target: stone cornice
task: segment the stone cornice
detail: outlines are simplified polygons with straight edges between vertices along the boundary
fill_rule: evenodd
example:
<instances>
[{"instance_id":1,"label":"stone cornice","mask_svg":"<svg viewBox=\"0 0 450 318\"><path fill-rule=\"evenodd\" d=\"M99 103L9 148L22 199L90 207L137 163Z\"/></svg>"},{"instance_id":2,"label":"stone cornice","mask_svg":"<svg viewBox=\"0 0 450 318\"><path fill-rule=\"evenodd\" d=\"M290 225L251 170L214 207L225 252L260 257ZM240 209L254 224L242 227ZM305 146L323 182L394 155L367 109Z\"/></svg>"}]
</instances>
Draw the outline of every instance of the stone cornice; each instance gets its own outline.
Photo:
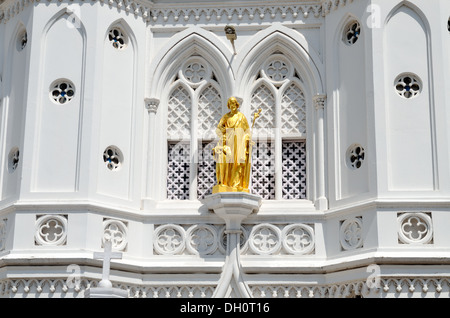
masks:
<instances>
[{"instance_id":1,"label":"stone cornice","mask_svg":"<svg viewBox=\"0 0 450 318\"><path fill-rule=\"evenodd\" d=\"M150 1L142 0L92 0L92 2L100 2L116 8L120 11L131 13L137 17L141 17L145 22L161 24L171 23L174 24L205 22L203 23L222 21L228 23L233 22L238 23L242 21L253 22L257 23L264 22L301 20L305 20L312 17L319 18L324 16L336 9L356 0L335 0L311 1L302 3L280 2L270 5L253 5L253 3L244 2L231 4L225 1L220 4L207 3L195 6L191 3L174 5L169 3L164 4L155 4ZM0 4L0 22L5 23L18 14L26 7L30 4L36 2L41 2L41 0L6 0ZM46 0L45 3L50 2L62 1L64 0ZM68 3L76 3L72 0L69 0ZM82 0L81 3L87 2L87 0Z\"/></svg>"}]
</instances>

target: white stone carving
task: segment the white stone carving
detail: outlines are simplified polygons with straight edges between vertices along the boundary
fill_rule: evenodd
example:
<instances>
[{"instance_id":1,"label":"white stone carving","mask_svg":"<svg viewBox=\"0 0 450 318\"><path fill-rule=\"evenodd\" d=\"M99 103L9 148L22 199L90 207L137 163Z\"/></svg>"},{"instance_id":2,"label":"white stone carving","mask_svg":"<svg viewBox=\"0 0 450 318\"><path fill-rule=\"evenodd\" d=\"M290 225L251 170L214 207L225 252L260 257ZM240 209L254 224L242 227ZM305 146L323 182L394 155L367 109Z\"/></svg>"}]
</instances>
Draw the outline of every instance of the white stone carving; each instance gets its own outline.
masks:
<instances>
[{"instance_id":1,"label":"white stone carving","mask_svg":"<svg viewBox=\"0 0 450 318\"><path fill-rule=\"evenodd\" d=\"M123 155L119 148L111 145L106 148L103 153L103 160L105 163L107 168L112 171L116 171L120 169L124 160Z\"/></svg>"},{"instance_id":2,"label":"white stone carving","mask_svg":"<svg viewBox=\"0 0 450 318\"><path fill-rule=\"evenodd\" d=\"M182 252L185 248L186 242L186 235L185 231L182 226L171 224L167 224L157 227L154 233L154 248L157 253L163 255L163 254L170 255L178 254Z\"/></svg>"},{"instance_id":3,"label":"white stone carving","mask_svg":"<svg viewBox=\"0 0 450 318\"><path fill-rule=\"evenodd\" d=\"M184 76L185 79L189 82L190 86L194 87L198 87L201 82L207 79L211 78L211 70L208 64L203 62L205 60L198 58L194 58L188 60L184 65L180 74Z\"/></svg>"},{"instance_id":4,"label":"white stone carving","mask_svg":"<svg viewBox=\"0 0 450 318\"><path fill-rule=\"evenodd\" d=\"M305 224L291 224L284 227L282 233L282 243L284 248L288 253L293 254L299 254L301 255L306 254L310 254L314 250L315 244L314 232L313 228Z\"/></svg>"},{"instance_id":5,"label":"white stone carving","mask_svg":"<svg viewBox=\"0 0 450 318\"><path fill-rule=\"evenodd\" d=\"M275 54L266 62L261 72L263 76L268 78L275 86L281 86L288 78L292 77L294 70L289 61L281 54Z\"/></svg>"},{"instance_id":6,"label":"white stone carving","mask_svg":"<svg viewBox=\"0 0 450 318\"><path fill-rule=\"evenodd\" d=\"M356 296L367 297L371 291L364 280L329 284L288 283L254 284L249 284L253 298L352 298ZM8 278L0 281L0 297L45 298L50 297L64 297L83 298L86 291L90 288L98 285L98 280L83 277L79 278L81 283L74 288L69 288L66 278ZM450 279L446 277L380 277L380 287L375 292L375 296L380 298L397 297L408 297L439 298L448 299L450 288ZM216 287L215 283L194 284L182 283L167 286L162 282L148 282L137 284L113 282L113 286L128 291L129 298L211 298Z\"/></svg>"},{"instance_id":7,"label":"white stone carving","mask_svg":"<svg viewBox=\"0 0 450 318\"><path fill-rule=\"evenodd\" d=\"M422 89L422 83L418 76L414 74L408 73L402 73L396 78L395 83L395 88L399 96L404 97L402 98L408 99L413 98L419 95Z\"/></svg>"},{"instance_id":8,"label":"white stone carving","mask_svg":"<svg viewBox=\"0 0 450 318\"><path fill-rule=\"evenodd\" d=\"M360 217L351 218L346 220L341 223L340 228L340 240L341 246L343 250L353 250L362 247L363 243L362 232L362 221Z\"/></svg>"},{"instance_id":9,"label":"white stone carving","mask_svg":"<svg viewBox=\"0 0 450 318\"><path fill-rule=\"evenodd\" d=\"M398 229L398 234L399 242L405 244L431 244L433 237L433 228L431 216L426 213L422 212L408 212L406 213L399 213L397 219L399 228Z\"/></svg>"},{"instance_id":10,"label":"white stone carving","mask_svg":"<svg viewBox=\"0 0 450 318\"><path fill-rule=\"evenodd\" d=\"M145 101L145 106L149 113L151 113L156 114L160 101L159 99L155 98L146 98Z\"/></svg>"},{"instance_id":11,"label":"white stone carving","mask_svg":"<svg viewBox=\"0 0 450 318\"><path fill-rule=\"evenodd\" d=\"M264 134L269 135L273 133L272 129L275 123L275 98L272 92L267 85L263 83L256 88L252 94L250 103L251 105L251 110L252 114L260 108L262 109L260 116L255 123L255 128L258 134Z\"/></svg>"},{"instance_id":12,"label":"white stone carving","mask_svg":"<svg viewBox=\"0 0 450 318\"><path fill-rule=\"evenodd\" d=\"M50 90L50 97L53 102L60 105L66 104L72 100L75 94L75 87L73 83L68 80L64 79L61 79L56 81L51 85Z\"/></svg>"},{"instance_id":13,"label":"white stone carving","mask_svg":"<svg viewBox=\"0 0 450 318\"><path fill-rule=\"evenodd\" d=\"M110 29L108 33L108 39L113 47L119 50L122 50L126 48L128 43L128 37L124 31L120 28L120 27L116 26Z\"/></svg>"},{"instance_id":14,"label":"white stone carving","mask_svg":"<svg viewBox=\"0 0 450 318\"><path fill-rule=\"evenodd\" d=\"M347 166L351 169L360 169L365 159L365 149L359 144L352 144L347 150L346 154L346 158Z\"/></svg>"},{"instance_id":15,"label":"white stone carving","mask_svg":"<svg viewBox=\"0 0 450 318\"><path fill-rule=\"evenodd\" d=\"M189 138L191 131L190 132L191 124L191 111L192 103L189 92L183 86L179 86L174 89L170 95L168 105L168 116L167 133L169 138L179 139L180 138Z\"/></svg>"},{"instance_id":16,"label":"white stone carving","mask_svg":"<svg viewBox=\"0 0 450 318\"><path fill-rule=\"evenodd\" d=\"M189 228L186 233L186 238L187 242L186 246L189 251L193 254L202 255L213 254L218 247L218 241L217 232L215 228L209 225L203 224L194 225Z\"/></svg>"},{"instance_id":17,"label":"white stone carving","mask_svg":"<svg viewBox=\"0 0 450 318\"><path fill-rule=\"evenodd\" d=\"M35 241L36 245L50 245L57 246L66 244L67 234L67 217L63 215L42 215L36 217L36 224Z\"/></svg>"},{"instance_id":18,"label":"white stone carving","mask_svg":"<svg viewBox=\"0 0 450 318\"><path fill-rule=\"evenodd\" d=\"M303 91L299 88L297 84L292 82L286 89L282 97L281 103L281 107L282 115L281 113L282 133L285 134L306 134L306 104L305 97Z\"/></svg>"},{"instance_id":19,"label":"white stone carving","mask_svg":"<svg viewBox=\"0 0 450 318\"><path fill-rule=\"evenodd\" d=\"M256 254L263 255L276 254L280 250L282 242L281 241L281 232L278 227L267 223L262 223L264 224L259 224L253 227L250 236L249 244L249 248L252 252Z\"/></svg>"},{"instance_id":20,"label":"white stone carving","mask_svg":"<svg viewBox=\"0 0 450 318\"><path fill-rule=\"evenodd\" d=\"M359 38L361 34L361 27L359 22L357 21L353 21L349 22L344 30L343 39L344 43L348 45L352 45L356 43L356 42Z\"/></svg>"},{"instance_id":21,"label":"white stone carving","mask_svg":"<svg viewBox=\"0 0 450 318\"><path fill-rule=\"evenodd\" d=\"M248 244L249 230L247 230L246 226L241 226L240 229L240 253L245 255L248 249ZM228 242L227 241L227 236L225 232L226 228L222 227L219 231L218 235L219 239L219 249L222 254L226 254L227 246Z\"/></svg>"},{"instance_id":22,"label":"white stone carving","mask_svg":"<svg viewBox=\"0 0 450 318\"><path fill-rule=\"evenodd\" d=\"M220 120L222 113L222 99L220 93L213 85L209 85L204 88L199 96L198 103L198 129L199 135L204 139L215 139L215 130Z\"/></svg>"},{"instance_id":23,"label":"white stone carving","mask_svg":"<svg viewBox=\"0 0 450 318\"><path fill-rule=\"evenodd\" d=\"M123 251L126 249L128 242L127 224L122 221L114 219L104 219L103 224L103 228L104 228L103 232L102 243L104 245L106 241L110 241L113 249L119 251Z\"/></svg>"}]
</instances>

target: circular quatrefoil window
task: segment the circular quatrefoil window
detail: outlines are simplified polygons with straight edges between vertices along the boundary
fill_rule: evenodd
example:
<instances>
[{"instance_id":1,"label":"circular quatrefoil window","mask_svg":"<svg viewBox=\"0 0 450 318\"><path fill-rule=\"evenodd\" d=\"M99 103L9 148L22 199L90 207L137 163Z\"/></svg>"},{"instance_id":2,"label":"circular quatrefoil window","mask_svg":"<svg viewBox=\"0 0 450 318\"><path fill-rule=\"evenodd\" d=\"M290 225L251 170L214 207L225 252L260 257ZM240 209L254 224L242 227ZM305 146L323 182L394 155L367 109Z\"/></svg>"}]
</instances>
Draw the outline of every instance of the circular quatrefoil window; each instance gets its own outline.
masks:
<instances>
[{"instance_id":1,"label":"circular quatrefoil window","mask_svg":"<svg viewBox=\"0 0 450 318\"><path fill-rule=\"evenodd\" d=\"M17 41L17 49L18 51L22 51L26 46L28 41L27 36L27 32L28 31L24 30L20 32L19 33Z\"/></svg>"},{"instance_id":2,"label":"circular quatrefoil window","mask_svg":"<svg viewBox=\"0 0 450 318\"><path fill-rule=\"evenodd\" d=\"M72 100L75 94L75 90L74 85L72 82L62 79L64 80L59 80L54 82L50 88L50 98L56 103L60 105L66 104Z\"/></svg>"},{"instance_id":3,"label":"circular quatrefoil window","mask_svg":"<svg viewBox=\"0 0 450 318\"><path fill-rule=\"evenodd\" d=\"M358 144L354 144L348 148L347 153L347 165L352 169L359 169L362 165L362 164L365 159L365 151L363 147Z\"/></svg>"},{"instance_id":4,"label":"circular quatrefoil window","mask_svg":"<svg viewBox=\"0 0 450 318\"><path fill-rule=\"evenodd\" d=\"M14 172L17 168L19 163L20 153L19 149L15 147L16 148L11 149L11 150L8 156L8 169L10 173Z\"/></svg>"},{"instance_id":5,"label":"circular quatrefoil window","mask_svg":"<svg viewBox=\"0 0 450 318\"><path fill-rule=\"evenodd\" d=\"M128 38L125 32L121 31L123 30L117 27L114 27L110 29L108 34L108 38L113 47L119 50L126 48L128 42Z\"/></svg>"},{"instance_id":6,"label":"circular quatrefoil window","mask_svg":"<svg viewBox=\"0 0 450 318\"><path fill-rule=\"evenodd\" d=\"M359 22L354 20L348 23L344 30L343 39L344 43L348 45L353 45L359 38L361 34L361 27Z\"/></svg>"},{"instance_id":7,"label":"circular quatrefoil window","mask_svg":"<svg viewBox=\"0 0 450 318\"><path fill-rule=\"evenodd\" d=\"M409 74L402 74L397 77L395 81L395 88L398 94L402 97L408 99L415 97L420 94L422 88L422 84L420 80L416 75L407 73Z\"/></svg>"},{"instance_id":8,"label":"circular quatrefoil window","mask_svg":"<svg viewBox=\"0 0 450 318\"><path fill-rule=\"evenodd\" d=\"M103 154L103 159L108 169L115 171L119 170L121 166L123 161L123 157L122 153L117 147L113 146L108 146L105 150Z\"/></svg>"}]
</instances>

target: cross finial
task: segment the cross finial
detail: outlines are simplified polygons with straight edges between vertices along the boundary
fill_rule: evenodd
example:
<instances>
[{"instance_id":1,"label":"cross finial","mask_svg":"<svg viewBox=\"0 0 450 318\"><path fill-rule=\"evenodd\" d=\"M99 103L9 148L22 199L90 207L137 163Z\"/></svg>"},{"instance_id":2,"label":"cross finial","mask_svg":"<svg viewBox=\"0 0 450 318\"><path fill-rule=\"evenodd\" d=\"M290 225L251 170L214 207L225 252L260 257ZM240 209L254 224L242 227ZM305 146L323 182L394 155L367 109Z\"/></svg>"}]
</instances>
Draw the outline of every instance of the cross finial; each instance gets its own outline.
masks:
<instances>
[{"instance_id":1,"label":"cross finial","mask_svg":"<svg viewBox=\"0 0 450 318\"><path fill-rule=\"evenodd\" d=\"M102 278L98 286L100 287L107 288L112 288L112 284L109 279L110 271L110 260L113 259L121 259L122 257L122 253L118 252L112 252L112 244L110 240L106 240L104 243L104 252L94 252L94 259L103 259L103 263Z\"/></svg>"}]
</instances>

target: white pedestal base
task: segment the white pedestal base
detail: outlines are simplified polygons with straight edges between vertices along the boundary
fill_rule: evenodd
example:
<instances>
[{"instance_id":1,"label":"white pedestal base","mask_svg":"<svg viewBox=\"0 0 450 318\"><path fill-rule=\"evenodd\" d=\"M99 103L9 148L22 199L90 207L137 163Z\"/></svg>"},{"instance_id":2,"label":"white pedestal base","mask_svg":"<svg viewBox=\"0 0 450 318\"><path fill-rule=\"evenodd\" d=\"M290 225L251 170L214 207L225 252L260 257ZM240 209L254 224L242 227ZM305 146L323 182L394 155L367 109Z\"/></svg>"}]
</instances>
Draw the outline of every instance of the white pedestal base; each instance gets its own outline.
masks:
<instances>
[{"instance_id":1,"label":"white pedestal base","mask_svg":"<svg viewBox=\"0 0 450 318\"><path fill-rule=\"evenodd\" d=\"M225 298L229 297L238 298L248 298L252 297L250 290L245 282L244 275L240 262L240 239L241 231L240 229L242 221L249 215L258 211L261 204L261 197L243 192L223 192L207 196L203 202L226 222L227 246L227 254L221 277L213 295L214 298Z\"/></svg>"}]
</instances>

